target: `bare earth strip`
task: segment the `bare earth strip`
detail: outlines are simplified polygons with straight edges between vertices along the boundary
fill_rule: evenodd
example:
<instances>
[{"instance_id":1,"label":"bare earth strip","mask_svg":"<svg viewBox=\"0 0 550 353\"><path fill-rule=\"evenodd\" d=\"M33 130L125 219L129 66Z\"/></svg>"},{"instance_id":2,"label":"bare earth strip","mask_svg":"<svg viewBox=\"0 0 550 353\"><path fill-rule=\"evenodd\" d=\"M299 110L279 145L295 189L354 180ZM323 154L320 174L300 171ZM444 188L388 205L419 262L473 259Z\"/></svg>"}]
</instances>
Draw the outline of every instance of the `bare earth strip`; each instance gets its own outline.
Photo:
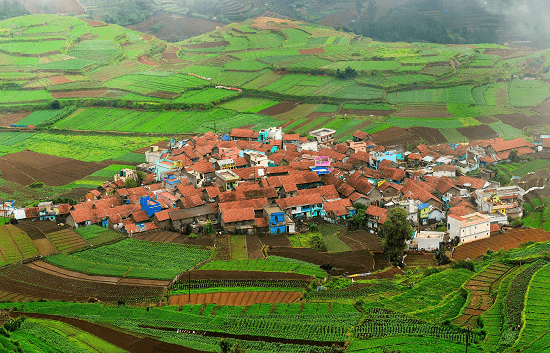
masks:
<instances>
[{"instance_id":1,"label":"bare earth strip","mask_svg":"<svg viewBox=\"0 0 550 353\"><path fill-rule=\"evenodd\" d=\"M189 302L189 294L175 295L170 297L170 305L201 304L238 305L236 306L246 305L250 305L258 303L292 303L298 301L301 296L301 292L295 291L267 291L263 292L224 292L219 295L207 296L203 293L197 294L192 294Z\"/></svg>"}]
</instances>

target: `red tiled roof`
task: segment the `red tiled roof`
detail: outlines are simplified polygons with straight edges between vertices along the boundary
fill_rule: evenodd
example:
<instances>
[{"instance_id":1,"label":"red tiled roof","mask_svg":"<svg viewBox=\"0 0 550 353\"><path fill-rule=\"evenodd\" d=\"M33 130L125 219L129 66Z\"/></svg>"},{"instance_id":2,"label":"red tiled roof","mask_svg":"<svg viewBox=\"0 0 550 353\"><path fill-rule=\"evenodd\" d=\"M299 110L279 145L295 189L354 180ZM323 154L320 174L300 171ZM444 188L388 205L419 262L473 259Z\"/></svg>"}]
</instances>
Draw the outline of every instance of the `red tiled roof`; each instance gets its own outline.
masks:
<instances>
[{"instance_id":1,"label":"red tiled roof","mask_svg":"<svg viewBox=\"0 0 550 353\"><path fill-rule=\"evenodd\" d=\"M463 188L463 185L467 183L471 184L472 186L471 185L472 188L477 190L482 189L486 182L485 180L477 178L465 176L460 176L456 182L456 184L459 188Z\"/></svg>"},{"instance_id":2,"label":"red tiled roof","mask_svg":"<svg viewBox=\"0 0 550 353\"><path fill-rule=\"evenodd\" d=\"M340 198L340 196L333 185L325 185L320 187L311 189L298 190L297 195L298 196L308 195L319 194L323 196L326 200L336 199Z\"/></svg>"},{"instance_id":3,"label":"red tiled roof","mask_svg":"<svg viewBox=\"0 0 550 353\"><path fill-rule=\"evenodd\" d=\"M284 134L283 137L283 141L299 141L299 134Z\"/></svg>"},{"instance_id":4,"label":"red tiled roof","mask_svg":"<svg viewBox=\"0 0 550 353\"><path fill-rule=\"evenodd\" d=\"M323 200L320 194L313 194L311 195L307 195L291 197L280 199L275 200L276 204L282 207L282 209L286 209L292 207L302 206L306 205L319 204L323 203Z\"/></svg>"},{"instance_id":5,"label":"red tiled roof","mask_svg":"<svg viewBox=\"0 0 550 353\"><path fill-rule=\"evenodd\" d=\"M262 210L264 206L265 206L269 203L268 202L266 198L258 198L260 199L255 199L239 201L221 203L221 201L218 205L218 206L220 210L225 209L240 209L248 207L254 208L252 209L257 210Z\"/></svg>"},{"instance_id":6,"label":"red tiled roof","mask_svg":"<svg viewBox=\"0 0 550 353\"><path fill-rule=\"evenodd\" d=\"M182 198L180 200L184 209L191 208L203 205L204 203L199 195L195 194L197 195L193 195Z\"/></svg>"},{"instance_id":7,"label":"red tiled roof","mask_svg":"<svg viewBox=\"0 0 550 353\"><path fill-rule=\"evenodd\" d=\"M398 191L400 191L403 187L400 185L389 182L385 181L387 182L382 183L378 188L379 190L383 191L390 187Z\"/></svg>"},{"instance_id":8,"label":"red tiled roof","mask_svg":"<svg viewBox=\"0 0 550 353\"><path fill-rule=\"evenodd\" d=\"M495 143L491 143L491 147L496 151L494 152L502 152L508 150L517 149L521 147L525 147L529 146L529 143L523 138L517 138L512 140Z\"/></svg>"},{"instance_id":9,"label":"red tiled roof","mask_svg":"<svg viewBox=\"0 0 550 353\"><path fill-rule=\"evenodd\" d=\"M466 206L456 206L448 209L448 215L454 218L453 216L457 216L460 217L476 212L475 208Z\"/></svg>"},{"instance_id":10,"label":"red tiled roof","mask_svg":"<svg viewBox=\"0 0 550 353\"><path fill-rule=\"evenodd\" d=\"M237 158L233 158L233 160L235 163L236 167L244 167L249 165L247 161L244 157L235 157Z\"/></svg>"},{"instance_id":11,"label":"red tiled roof","mask_svg":"<svg viewBox=\"0 0 550 353\"><path fill-rule=\"evenodd\" d=\"M152 216L155 217L156 217L158 221L165 221L169 219L170 219L169 214L170 212L175 211L180 209L178 208L170 208L172 209L167 209L156 213Z\"/></svg>"},{"instance_id":12,"label":"red tiled roof","mask_svg":"<svg viewBox=\"0 0 550 353\"><path fill-rule=\"evenodd\" d=\"M31 218L38 217L39 215L39 208L37 207L31 207L29 208L25 208L25 214L26 218ZM79 223L81 222L76 222Z\"/></svg>"},{"instance_id":13,"label":"red tiled roof","mask_svg":"<svg viewBox=\"0 0 550 353\"><path fill-rule=\"evenodd\" d=\"M359 139L363 139L369 135L365 132L360 130L357 130L352 136L357 138Z\"/></svg>"},{"instance_id":14,"label":"red tiled roof","mask_svg":"<svg viewBox=\"0 0 550 353\"><path fill-rule=\"evenodd\" d=\"M490 225L490 230L491 234L493 232L499 232L501 230L500 226L496 223Z\"/></svg>"},{"instance_id":15,"label":"red tiled roof","mask_svg":"<svg viewBox=\"0 0 550 353\"><path fill-rule=\"evenodd\" d=\"M412 160L421 160L422 158L419 154L415 153L412 153L407 156L407 159Z\"/></svg>"},{"instance_id":16,"label":"red tiled roof","mask_svg":"<svg viewBox=\"0 0 550 353\"><path fill-rule=\"evenodd\" d=\"M243 193L247 200L248 199L269 198L273 199L278 197L278 195L274 187L265 187L260 189L248 190L244 191Z\"/></svg>"},{"instance_id":17,"label":"red tiled roof","mask_svg":"<svg viewBox=\"0 0 550 353\"><path fill-rule=\"evenodd\" d=\"M61 204L57 206L58 212L62 215L69 214L71 207L71 205L69 204Z\"/></svg>"},{"instance_id":18,"label":"red tiled roof","mask_svg":"<svg viewBox=\"0 0 550 353\"><path fill-rule=\"evenodd\" d=\"M217 186L213 186L211 187L206 187L206 191L209 198L213 199L217 197L215 196L218 196L220 192L219 188Z\"/></svg>"},{"instance_id":19,"label":"red tiled roof","mask_svg":"<svg viewBox=\"0 0 550 353\"><path fill-rule=\"evenodd\" d=\"M365 210L365 214L371 216L380 218L381 217L387 213L389 211L386 209L382 208L372 205L371 205Z\"/></svg>"},{"instance_id":20,"label":"red tiled roof","mask_svg":"<svg viewBox=\"0 0 550 353\"><path fill-rule=\"evenodd\" d=\"M132 213L132 217L134 218L135 222L144 222L150 219L146 212L142 210L143 211L140 211Z\"/></svg>"},{"instance_id":21,"label":"red tiled roof","mask_svg":"<svg viewBox=\"0 0 550 353\"><path fill-rule=\"evenodd\" d=\"M484 156L480 159L481 162L488 163L493 163L495 161L493 157L488 155Z\"/></svg>"},{"instance_id":22,"label":"red tiled roof","mask_svg":"<svg viewBox=\"0 0 550 353\"><path fill-rule=\"evenodd\" d=\"M73 218L76 224L81 223L88 221L91 221L91 217L85 207L83 207L70 211L70 214ZM38 214L36 216L32 216L30 217L34 217L38 216ZM30 218L27 214L27 218Z\"/></svg>"},{"instance_id":23,"label":"red tiled roof","mask_svg":"<svg viewBox=\"0 0 550 353\"><path fill-rule=\"evenodd\" d=\"M253 130L249 129L245 129L233 128L230 136L232 137L245 138L257 138L259 134L259 133Z\"/></svg>"},{"instance_id":24,"label":"red tiled roof","mask_svg":"<svg viewBox=\"0 0 550 353\"><path fill-rule=\"evenodd\" d=\"M198 172L205 173L211 173L215 172L215 168L212 163L204 161L205 162L198 162L191 165L191 169L192 169Z\"/></svg>"},{"instance_id":25,"label":"red tiled roof","mask_svg":"<svg viewBox=\"0 0 550 353\"><path fill-rule=\"evenodd\" d=\"M347 199L343 199L327 202L323 204L323 208L325 212L333 212L335 216L340 216L349 215L349 211L345 208L352 206L351 202L350 200L346 198Z\"/></svg>"},{"instance_id":26,"label":"red tiled roof","mask_svg":"<svg viewBox=\"0 0 550 353\"><path fill-rule=\"evenodd\" d=\"M255 219L254 210L251 206L246 208L233 208L221 209L222 217L225 223L239 222L244 221L251 220Z\"/></svg>"},{"instance_id":27,"label":"red tiled roof","mask_svg":"<svg viewBox=\"0 0 550 353\"><path fill-rule=\"evenodd\" d=\"M362 197L366 197L364 195L357 192L353 192L348 198L354 203L360 198Z\"/></svg>"},{"instance_id":28,"label":"red tiled roof","mask_svg":"<svg viewBox=\"0 0 550 353\"><path fill-rule=\"evenodd\" d=\"M344 183L338 188L338 192L340 192L344 197L348 197L353 193L355 192L355 188L346 183Z\"/></svg>"},{"instance_id":29,"label":"red tiled roof","mask_svg":"<svg viewBox=\"0 0 550 353\"><path fill-rule=\"evenodd\" d=\"M258 227L266 227L268 226L267 221L265 218L261 217L259 218L255 218L255 222Z\"/></svg>"},{"instance_id":30,"label":"red tiled roof","mask_svg":"<svg viewBox=\"0 0 550 353\"><path fill-rule=\"evenodd\" d=\"M185 197L199 194L193 185L181 185L181 184L176 186L177 190L181 193L181 195Z\"/></svg>"},{"instance_id":31,"label":"red tiled roof","mask_svg":"<svg viewBox=\"0 0 550 353\"><path fill-rule=\"evenodd\" d=\"M276 167L267 167L266 170L267 174L279 174L288 173L290 169L290 167L288 166L278 166Z\"/></svg>"}]
</instances>

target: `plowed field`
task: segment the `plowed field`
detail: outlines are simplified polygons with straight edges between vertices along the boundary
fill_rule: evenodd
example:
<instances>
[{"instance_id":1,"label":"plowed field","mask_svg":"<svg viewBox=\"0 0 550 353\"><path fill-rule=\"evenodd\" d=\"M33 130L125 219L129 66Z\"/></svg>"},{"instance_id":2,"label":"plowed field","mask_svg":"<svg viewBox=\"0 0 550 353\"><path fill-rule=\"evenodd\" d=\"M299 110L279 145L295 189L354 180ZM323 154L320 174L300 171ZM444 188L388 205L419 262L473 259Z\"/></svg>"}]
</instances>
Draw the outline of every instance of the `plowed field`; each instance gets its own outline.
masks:
<instances>
[{"instance_id":1,"label":"plowed field","mask_svg":"<svg viewBox=\"0 0 550 353\"><path fill-rule=\"evenodd\" d=\"M30 115L31 112L23 112L21 113L17 113L2 115L0 115L0 126L9 126L16 123L24 118L29 115Z\"/></svg>"},{"instance_id":2,"label":"plowed field","mask_svg":"<svg viewBox=\"0 0 550 353\"><path fill-rule=\"evenodd\" d=\"M257 113L259 114L272 116L280 114L285 113L294 109L299 104L296 102L283 102L270 107L265 109Z\"/></svg>"},{"instance_id":3,"label":"plowed field","mask_svg":"<svg viewBox=\"0 0 550 353\"><path fill-rule=\"evenodd\" d=\"M398 113L393 114L399 117L420 118L438 118L453 117L448 111L446 107L403 107Z\"/></svg>"},{"instance_id":4,"label":"plowed field","mask_svg":"<svg viewBox=\"0 0 550 353\"><path fill-rule=\"evenodd\" d=\"M506 233L494 235L489 238L479 240L456 247L452 255L452 259L456 260L461 259L474 259L486 253L488 249L495 251L499 251L501 249L507 250L519 247L520 244L532 241L550 241L550 233L540 229L517 229Z\"/></svg>"},{"instance_id":5,"label":"plowed field","mask_svg":"<svg viewBox=\"0 0 550 353\"><path fill-rule=\"evenodd\" d=\"M0 269L0 291L8 291L42 299L77 301L85 301L90 297L94 297L102 301L111 302L116 302L120 300L137 300L149 298L157 298L161 296L164 288L139 285L129 285L120 283L114 284L85 281L77 279L67 278L44 272L21 264L16 265L4 267Z\"/></svg>"},{"instance_id":6,"label":"plowed field","mask_svg":"<svg viewBox=\"0 0 550 353\"><path fill-rule=\"evenodd\" d=\"M425 141L429 144L438 144L447 142L447 140L444 136L439 130L439 129L427 127L411 127L407 129L407 130Z\"/></svg>"},{"instance_id":7,"label":"plowed field","mask_svg":"<svg viewBox=\"0 0 550 353\"><path fill-rule=\"evenodd\" d=\"M291 244L288 238L284 235L267 235L269 236L264 236L260 238L260 240L263 244L267 246L278 247L291 247Z\"/></svg>"},{"instance_id":8,"label":"plowed field","mask_svg":"<svg viewBox=\"0 0 550 353\"><path fill-rule=\"evenodd\" d=\"M234 306L246 306L258 303L293 303L299 301L302 295L301 292L295 291L253 291L249 292L224 292L208 293L192 294L190 299L188 294L180 295L174 295L170 297L170 305L201 304L236 305Z\"/></svg>"},{"instance_id":9,"label":"plowed field","mask_svg":"<svg viewBox=\"0 0 550 353\"><path fill-rule=\"evenodd\" d=\"M246 238L246 245L248 257L248 259L263 259L264 257L261 250L262 246L262 245L258 236L259 235L247 235Z\"/></svg>"},{"instance_id":10,"label":"plowed field","mask_svg":"<svg viewBox=\"0 0 550 353\"><path fill-rule=\"evenodd\" d=\"M495 118L500 119L504 123L519 129L522 129L528 126L546 125L550 124L550 116L548 115L529 116L522 114L516 113L514 114L509 114L495 115Z\"/></svg>"},{"instance_id":11,"label":"plowed field","mask_svg":"<svg viewBox=\"0 0 550 353\"><path fill-rule=\"evenodd\" d=\"M488 125L483 124L483 125L464 127L455 129L467 138L471 140L478 140L494 138L498 137L498 134Z\"/></svg>"},{"instance_id":12,"label":"plowed field","mask_svg":"<svg viewBox=\"0 0 550 353\"><path fill-rule=\"evenodd\" d=\"M228 280L255 280L259 279L264 280L302 280L309 281L310 277L307 275L293 273L273 272L247 271L235 271L213 270L194 270L190 271L192 280L204 279L205 280L217 280L221 279ZM183 281L188 278L188 272L184 272L180 277Z\"/></svg>"},{"instance_id":13,"label":"plowed field","mask_svg":"<svg viewBox=\"0 0 550 353\"><path fill-rule=\"evenodd\" d=\"M272 255L290 258L312 263L318 265L330 264L333 267L349 273L365 273L373 271L374 267L374 259L368 250L364 250L352 251L335 254L321 253L315 250L308 248L273 248L269 250L269 254Z\"/></svg>"},{"instance_id":14,"label":"plowed field","mask_svg":"<svg viewBox=\"0 0 550 353\"><path fill-rule=\"evenodd\" d=\"M362 250L366 249L375 252L382 252L381 241L379 237L369 232L363 231L355 231L353 232L347 232L340 235L340 239L353 250Z\"/></svg>"},{"instance_id":15,"label":"plowed field","mask_svg":"<svg viewBox=\"0 0 550 353\"><path fill-rule=\"evenodd\" d=\"M173 232L167 231L161 231L157 232L148 232L147 234L143 235L139 234L132 237L135 239L154 242L171 243L176 243L177 238L182 236L181 234Z\"/></svg>"},{"instance_id":16,"label":"plowed field","mask_svg":"<svg viewBox=\"0 0 550 353\"><path fill-rule=\"evenodd\" d=\"M36 182L42 182L47 185L54 186L61 186L83 178L105 167L105 164L86 162L29 151L22 151L16 153L0 157L0 170L2 170L2 178L23 185L27 185Z\"/></svg>"}]
</instances>

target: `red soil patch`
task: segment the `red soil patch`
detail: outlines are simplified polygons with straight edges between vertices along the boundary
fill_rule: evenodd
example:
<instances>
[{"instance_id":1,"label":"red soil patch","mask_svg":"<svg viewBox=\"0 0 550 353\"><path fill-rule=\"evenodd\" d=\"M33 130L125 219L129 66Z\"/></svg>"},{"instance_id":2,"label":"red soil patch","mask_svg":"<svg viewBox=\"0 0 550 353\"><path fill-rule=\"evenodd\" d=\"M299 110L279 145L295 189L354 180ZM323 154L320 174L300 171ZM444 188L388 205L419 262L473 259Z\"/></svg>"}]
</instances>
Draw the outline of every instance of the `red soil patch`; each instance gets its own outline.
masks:
<instances>
[{"instance_id":1,"label":"red soil patch","mask_svg":"<svg viewBox=\"0 0 550 353\"><path fill-rule=\"evenodd\" d=\"M50 77L50 79L54 85L62 84L63 83L67 83L71 82L70 80L63 76L53 76L55 77Z\"/></svg>"},{"instance_id":2,"label":"red soil patch","mask_svg":"<svg viewBox=\"0 0 550 353\"><path fill-rule=\"evenodd\" d=\"M138 61L143 64L153 66L157 66L160 64L144 56L143 56L139 58Z\"/></svg>"},{"instance_id":3,"label":"red soil patch","mask_svg":"<svg viewBox=\"0 0 550 353\"><path fill-rule=\"evenodd\" d=\"M292 110L297 107L299 103L297 102L283 102L270 107L265 109L257 113L263 115L274 116L280 114L285 113Z\"/></svg>"},{"instance_id":4,"label":"red soil patch","mask_svg":"<svg viewBox=\"0 0 550 353\"><path fill-rule=\"evenodd\" d=\"M43 239L39 239L33 240L33 244L35 245L38 250L39 254L44 257L44 256L48 256L53 254L56 252L55 249L48 239L44 238Z\"/></svg>"},{"instance_id":5,"label":"red soil patch","mask_svg":"<svg viewBox=\"0 0 550 353\"><path fill-rule=\"evenodd\" d=\"M204 304L232 305L239 306L247 306L259 303L293 303L298 301L302 296L301 292L297 291L266 291L258 292L253 291L249 292L233 292L207 293L191 294L190 299L188 294L170 296L170 305Z\"/></svg>"},{"instance_id":6,"label":"red soil patch","mask_svg":"<svg viewBox=\"0 0 550 353\"><path fill-rule=\"evenodd\" d=\"M53 98L57 99L60 98L95 98L100 97L108 91L109 90L103 89L96 89L94 90L88 90L66 91L58 91L50 92Z\"/></svg>"},{"instance_id":7,"label":"red soil patch","mask_svg":"<svg viewBox=\"0 0 550 353\"><path fill-rule=\"evenodd\" d=\"M283 129L297 120L298 119L293 119L289 120L286 122L282 124L281 123L281 128L283 128Z\"/></svg>"},{"instance_id":8,"label":"red soil patch","mask_svg":"<svg viewBox=\"0 0 550 353\"><path fill-rule=\"evenodd\" d=\"M262 246L262 245L258 236L259 235L247 235L246 238L246 246L248 255L248 259L263 259L264 257L261 250Z\"/></svg>"},{"instance_id":9,"label":"red soil patch","mask_svg":"<svg viewBox=\"0 0 550 353\"><path fill-rule=\"evenodd\" d=\"M107 26L107 23L99 21L87 19L80 19L83 21L87 23L93 27L102 27Z\"/></svg>"},{"instance_id":10,"label":"red soil patch","mask_svg":"<svg viewBox=\"0 0 550 353\"><path fill-rule=\"evenodd\" d=\"M105 164L86 162L28 151L24 151L0 157L0 170L2 170L2 178L23 185L27 185L36 181L45 183L46 185L57 186L65 185L77 180L81 179L105 167Z\"/></svg>"},{"instance_id":11,"label":"red soil patch","mask_svg":"<svg viewBox=\"0 0 550 353\"><path fill-rule=\"evenodd\" d=\"M27 116L31 114L31 112L23 112L21 113L16 113L4 115L0 115L0 126L9 126L16 123L21 120Z\"/></svg>"},{"instance_id":12,"label":"red soil patch","mask_svg":"<svg viewBox=\"0 0 550 353\"><path fill-rule=\"evenodd\" d=\"M523 114L517 113L512 114L507 114L495 115L494 117L500 120L504 123L514 127L518 129L522 129L528 126L546 125L550 124L550 115L544 115L528 116Z\"/></svg>"},{"instance_id":13,"label":"red soil patch","mask_svg":"<svg viewBox=\"0 0 550 353\"><path fill-rule=\"evenodd\" d=\"M296 24L291 22L291 20L271 17L259 17L254 20L252 26L260 29L269 30L276 30L286 28L292 28L296 27Z\"/></svg>"},{"instance_id":14,"label":"red soil patch","mask_svg":"<svg viewBox=\"0 0 550 353\"><path fill-rule=\"evenodd\" d=\"M412 127L406 130L416 135L420 138L426 141L430 145L434 144L438 144L447 142L447 140L442 133L438 129L427 127Z\"/></svg>"},{"instance_id":15,"label":"red soil patch","mask_svg":"<svg viewBox=\"0 0 550 353\"><path fill-rule=\"evenodd\" d=\"M298 50L301 55L308 55L325 53L325 52L324 48L320 47L320 48L302 49L300 49Z\"/></svg>"},{"instance_id":16,"label":"red soil patch","mask_svg":"<svg viewBox=\"0 0 550 353\"><path fill-rule=\"evenodd\" d=\"M478 140L489 139L498 137L498 133L497 133L488 125L482 124L484 125L473 126L458 128L457 129L461 134L470 140Z\"/></svg>"},{"instance_id":17,"label":"red soil patch","mask_svg":"<svg viewBox=\"0 0 550 353\"><path fill-rule=\"evenodd\" d=\"M455 248L452 257L453 260L466 259L474 259L481 256L487 252L487 250L499 251L501 249L507 250L519 247L520 244L532 241L542 242L550 240L550 233L547 232L541 229L516 229L503 234L498 234L485 239L483 239L462 245Z\"/></svg>"}]
</instances>

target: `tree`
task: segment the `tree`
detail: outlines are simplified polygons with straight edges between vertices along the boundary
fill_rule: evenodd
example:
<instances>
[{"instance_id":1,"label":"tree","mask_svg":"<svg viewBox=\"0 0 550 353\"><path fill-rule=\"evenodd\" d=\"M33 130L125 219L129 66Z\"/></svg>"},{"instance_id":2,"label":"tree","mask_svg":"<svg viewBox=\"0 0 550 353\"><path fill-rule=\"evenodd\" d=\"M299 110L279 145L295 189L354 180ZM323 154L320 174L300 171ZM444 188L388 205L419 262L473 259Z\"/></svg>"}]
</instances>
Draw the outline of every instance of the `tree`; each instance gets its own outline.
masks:
<instances>
[{"instance_id":1,"label":"tree","mask_svg":"<svg viewBox=\"0 0 550 353\"><path fill-rule=\"evenodd\" d=\"M138 186L138 182L135 180L131 178L127 178L125 181L125 188L130 189L128 188L133 188Z\"/></svg>"},{"instance_id":2,"label":"tree","mask_svg":"<svg viewBox=\"0 0 550 353\"><path fill-rule=\"evenodd\" d=\"M60 109L61 105L60 107L60 102L58 100L54 100L51 104L51 108L54 109Z\"/></svg>"},{"instance_id":3,"label":"tree","mask_svg":"<svg viewBox=\"0 0 550 353\"><path fill-rule=\"evenodd\" d=\"M224 337L220 339L219 344L220 348L222 353L229 353L231 348L231 344L230 343L227 339L227 338Z\"/></svg>"},{"instance_id":4,"label":"tree","mask_svg":"<svg viewBox=\"0 0 550 353\"><path fill-rule=\"evenodd\" d=\"M395 264L399 263L406 246L406 241L411 239L413 234L413 229L407 219L407 213L404 209L398 208L394 208L387 213L387 218L383 225L380 228L381 232L384 236L382 247L384 251L388 256L390 261Z\"/></svg>"},{"instance_id":5,"label":"tree","mask_svg":"<svg viewBox=\"0 0 550 353\"><path fill-rule=\"evenodd\" d=\"M136 173L138 185L141 185L144 179L146 178L147 174L145 172L141 171L137 171Z\"/></svg>"},{"instance_id":6,"label":"tree","mask_svg":"<svg viewBox=\"0 0 550 353\"><path fill-rule=\"evenodd\" d=\"M231 350L231 353L246 353L246 350L242 347L240 345L238 341L237 343L235 343Z\"/></svg>"},{"instance_id":7,"label":"tree","mask_svg":"<svg viewBox=\"0 0 550 353\"><path fill-rule=\"evenodd\" d=\"M509 158L512 162L516 162L518 159L518 150L516 149L512 149L509 154Z\"/></svg>"}]
</instances>

